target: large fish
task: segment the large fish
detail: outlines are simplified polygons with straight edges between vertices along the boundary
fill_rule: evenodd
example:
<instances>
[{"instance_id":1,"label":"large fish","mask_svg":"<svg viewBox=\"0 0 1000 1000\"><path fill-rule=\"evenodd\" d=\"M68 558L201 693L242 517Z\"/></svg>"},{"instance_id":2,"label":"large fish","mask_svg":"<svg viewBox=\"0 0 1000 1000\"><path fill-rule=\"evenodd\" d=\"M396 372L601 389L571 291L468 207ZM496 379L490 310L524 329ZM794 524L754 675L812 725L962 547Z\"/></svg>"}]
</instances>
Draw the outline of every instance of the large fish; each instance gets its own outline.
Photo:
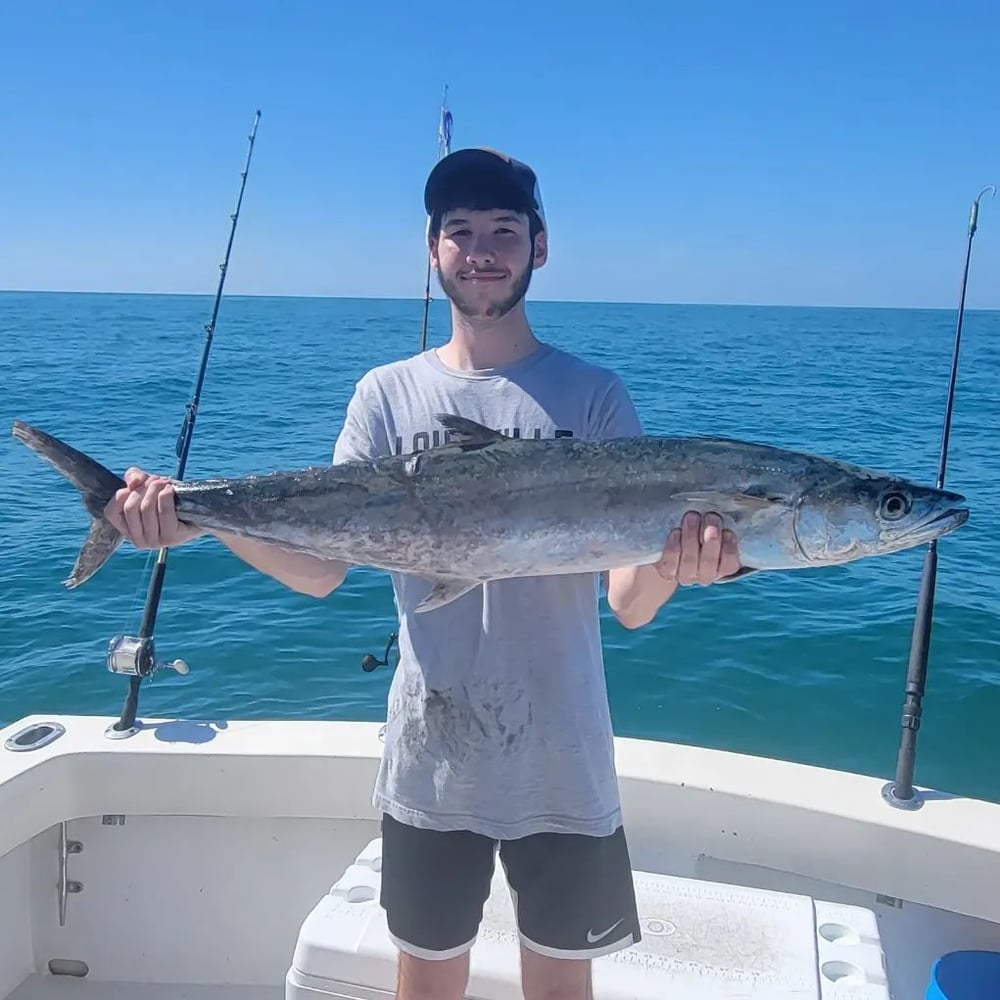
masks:
<instances>
[{"instance_id":1,"label":"large fish","mask_svg":"<svg viewBox=\"0 0 1000 1000\"><path fill-rule=\"evenodd\" d=\"M511 438L457 415L438 415L449 436L446 444L417 453L285 472L175 483L177 516L186 523L277 543L283 547L349 563L415 574L430 580L431 590L418 611L445 605L484 581L502 578L595 571L654 562L661 554L666 536L687 510L716 511L737 536L743 568L739 573L829 566L909 548L947 534L966 522L965 497L815 455L729 439L644 436L599 442L567 438L544 440ZM94 521L66 585L75 588L98 570L123 539L101 513L109 498L125 484L119 476L49 434L17 421L12 433L77 486Z\"/></svg>"}]
</instances>

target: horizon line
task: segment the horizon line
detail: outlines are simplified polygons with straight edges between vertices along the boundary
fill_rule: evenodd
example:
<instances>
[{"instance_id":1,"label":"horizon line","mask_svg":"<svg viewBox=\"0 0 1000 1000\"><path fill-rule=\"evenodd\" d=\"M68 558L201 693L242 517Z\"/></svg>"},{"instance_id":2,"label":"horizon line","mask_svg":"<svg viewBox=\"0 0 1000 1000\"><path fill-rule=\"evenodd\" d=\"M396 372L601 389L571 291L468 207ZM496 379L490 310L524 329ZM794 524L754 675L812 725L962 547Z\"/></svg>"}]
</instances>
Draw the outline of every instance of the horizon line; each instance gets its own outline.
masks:
<instances>
[{"instance_id":1,"label":"horizon line","mask_svg":"<svg viewBox=\"0 0 1000 1000\"><path fill-rule=\"evenodd\" d=\"M849 305L833 303L725 302L665 300L642 300L529 298L526 304L573 305L693 307L710 308L823 309L839 309L936 312L957 312L958 305L943 306L895 305ZM80 295L215 298L215 291L193 292L87 289L0 288L0 295L17 294L42 295ZM326 299L352 301L384 301L421 303L425 301L423 296L388 295L374 296L345 295L330 293L295 293L230 292L223 295L222 299ZM1000 306L986 306L974 307L966 305L965 312L1000 312ZM442 301L441 297L432 297L431 301Z\"/></svg>"}]
</instances>

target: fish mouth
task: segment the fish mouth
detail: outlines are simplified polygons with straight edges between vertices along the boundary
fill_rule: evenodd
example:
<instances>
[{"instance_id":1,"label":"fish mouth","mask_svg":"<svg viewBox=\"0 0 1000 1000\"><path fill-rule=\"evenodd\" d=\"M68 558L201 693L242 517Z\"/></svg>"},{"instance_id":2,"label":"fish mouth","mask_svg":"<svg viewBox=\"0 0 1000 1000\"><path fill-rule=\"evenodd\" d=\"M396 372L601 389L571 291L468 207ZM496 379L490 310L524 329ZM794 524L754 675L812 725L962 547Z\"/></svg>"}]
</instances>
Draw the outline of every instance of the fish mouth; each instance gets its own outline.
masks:
<instances>
[{"instance_id":1,"label":"fish mouth","mask_svg":"<svg viewBox=\"0 0 1000 1000\"><path fill-rule=\"evenodd\" d=\"M945 525L945 531L950 531L962 526L969 520L970 512L967 508L961 507L952 507L938 514L929 521L925 523L924 528L933 528L939 525Z\"/></svg>"},{"instance_id":2,"label":"fish mouth","mask_svg":"<svg viewBox=\"0 0 1000 1000\"><path fill-rule=\"evenodd\" d=\"M924 519L907 530L896 535L895 541L909 541L915 538L930 540L938 538L955 531L966 523L970 516L970 511L965 505L965 497L958 494L948 493L942 499L948 506L932 512Z\"/></svg>"},{"instance_id":3,"label":"fish mouth","mask_svg":"<svg viewBox=\"0 0 1000 1000\"><path fill-rule=\"evenodd\" d=\"M952 520L956 520L960 524L965 524L971 512L965 507L951 507L935 516L928 524L934 524L941 521Z\"/></svg>"},{"instance_id":4,"label":"fish mouth","mask_svg":"<svg viewBox=\"0 0 1000 1000\"><path fill-rule=\"evenodd\" d=\"M940 499L943 504L948 504L945 508L937 513L924 524L928 528L945 524L947 530L953 530L965 524L969 518L970 514L965 495L949 491L942 491Z\"/></svg>"}]
</instances>

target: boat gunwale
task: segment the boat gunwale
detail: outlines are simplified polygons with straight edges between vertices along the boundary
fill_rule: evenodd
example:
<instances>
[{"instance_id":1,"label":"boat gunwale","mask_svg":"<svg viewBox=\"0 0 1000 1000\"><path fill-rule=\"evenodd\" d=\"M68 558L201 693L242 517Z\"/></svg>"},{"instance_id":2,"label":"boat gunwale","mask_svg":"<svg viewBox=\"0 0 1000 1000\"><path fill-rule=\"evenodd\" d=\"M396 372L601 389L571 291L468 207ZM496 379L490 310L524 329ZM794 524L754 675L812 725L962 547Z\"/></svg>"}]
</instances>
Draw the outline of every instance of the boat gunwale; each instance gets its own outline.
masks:
<instances>
[{"instance_id":1,"label":"boat gunwale","mask_svg":"<svg viewBox=\"0 0 1000 1000\"><path fill-rule=\"evenodd\" d=\"M773 869L935 907L1000 924L1000 901L988 872L1000 872L1000 804L922 788L923 807L915 810L894 809L881 797L885 779L789 761L661 741L616 736L615 750L625 823L638 867L652 870L643 858L685 850L721 860ZM0 742L23 727L45 721L61 723L67 731L57 740L33 752L0 751L0 858L60 822L104 814L189 815L236 818L377 819L370 796L382 750L378 722L231 720L217 722L174 719L147 720L137 735L116 741L104 735L114 718L97 716L29 715L0 731Z\"/></svg>"}]
</instances>

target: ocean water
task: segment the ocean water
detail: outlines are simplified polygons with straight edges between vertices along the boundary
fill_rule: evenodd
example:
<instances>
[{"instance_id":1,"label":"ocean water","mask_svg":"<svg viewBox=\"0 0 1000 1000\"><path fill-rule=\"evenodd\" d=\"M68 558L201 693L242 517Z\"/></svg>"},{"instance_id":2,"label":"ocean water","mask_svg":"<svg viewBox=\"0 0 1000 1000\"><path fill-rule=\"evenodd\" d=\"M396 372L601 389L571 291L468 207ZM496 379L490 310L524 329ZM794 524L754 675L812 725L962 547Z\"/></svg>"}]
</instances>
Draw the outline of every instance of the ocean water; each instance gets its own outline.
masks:
<instances>
[{"instance_id":1,"label":"ocean water","mask_svg":"<svg viewBox=\"0 0 1000 1000\"><path fill-rule=\"evenodd\" d=\"M630 633L604 614L607 679L616 732L760 754L889 777L895 766L907 659L923 549L837 568L754 577L731 586L683 590L647 628ZM615 368L627 382L649 432L730 434L837 456L934 483L950 361L955 312L786 308L531 303L529 314L540 337ZM388 577L362 569L325 602L295 595L206 539L171 553L156 631L159 656L188 660L190 675L165 672L142 687L139 716L382 720L390 675L386 667L367 675L359 667L365 652L381 653L395 620ZM175 440L197 376L211 296L0 293L0 419L33 422L119 471L131 465L172 473ZM327 462L349 394L365 369L419 349L422 301L230 297L222 305L187 471L188 478ZM33 712L118 714L128 682L105 671L107 640L138 627L154 555L123 547L96 577L74 592L61 587L86 531L87 518L71 485L10 437L0 451L0 726ZM996 719L1000 718L1000 481L1000 312L966 315L947 484L967 495L973 512L967 527L942 541L928 682L917 756L916 782L1000 801ZM429 344L447 338L446 303L432 303Z\"/></svg>"}]
</instances>

